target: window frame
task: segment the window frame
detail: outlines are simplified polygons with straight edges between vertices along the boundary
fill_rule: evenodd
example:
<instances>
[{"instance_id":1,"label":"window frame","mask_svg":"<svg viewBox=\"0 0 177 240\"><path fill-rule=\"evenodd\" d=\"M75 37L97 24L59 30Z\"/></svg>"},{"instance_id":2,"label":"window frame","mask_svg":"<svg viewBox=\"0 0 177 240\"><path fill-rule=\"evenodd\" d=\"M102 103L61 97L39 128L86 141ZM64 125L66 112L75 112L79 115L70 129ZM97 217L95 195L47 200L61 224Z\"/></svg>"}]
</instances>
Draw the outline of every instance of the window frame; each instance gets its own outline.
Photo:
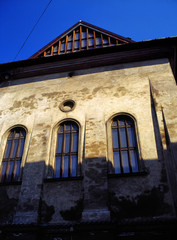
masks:
<instances>
[{"instance_id":1,"label":"window frame","mask_svg":"<svg viewBox=\"0 0 177 240\"><path fill-rule=\"evenodd\" d=\"M67 180L79 178L82 176L81 166L82 162L82 157L83 139L83 127L81 127L81 124L76 120L72 118L67 118L63 119L54 126L51 135L51 147L49 160L47 164L46 173L46 180L51 180L49 179L56 180ZM70 176L66 177L59 176L61 177L55 178L55 170L56 152L58 136L58 130L61 124L65 122L72 122L78 125L78 156L77 163L76 176L74 177Z\"/></svg>"},{"instance_id":2,"label":"window frame","mask_svg":"<svg viewBox=\"0 0 177 240\"><path fill-rule=\"evenodd\" d=\"M2 166L2 164L4 157L5 152L8 139L8 137L10 133L13 129L20 128L24 129L24 130L26 133L25 139L21 161L20 169L18 178L14 181L6 181L0 182L1 186L3 184L13 184L21 182L22 178L22 175L25 164L26 159L28 150L29 143L30 139L30 135L28 130L24 125L18 124L11 127L7 130L5 132L2 136L1 140L0 151L0 169Z\"/></svg>"},{"instance_id":3,"label":"window frame","mask_svg":"<svg viewBox=\"0 0 177 240\"><path fill-rule=\"evenodd\" d=\"M135 117L128 113L123 112L112 115L110 118L109 118L106 124L107 132L107 154L108 170L108 174L111 175L119 176L134 175L141 174L143 171L143 167L141 154L141 150L139 137L138 130L137 122L135 118ZM134 125L134 129L136 145L136 149L138 165L138 170L140 171L134 172L130 172L124 173L122 170L121 173L115 173L115 166L114 159L113 144L112 129L112 125L113 119L115 119L117 117L122 117L129 118L133 121ZM127 152L128 150L128 145L127 147ZM130 161L130 159L127 160Z\"/></svg>"}]
</instances>

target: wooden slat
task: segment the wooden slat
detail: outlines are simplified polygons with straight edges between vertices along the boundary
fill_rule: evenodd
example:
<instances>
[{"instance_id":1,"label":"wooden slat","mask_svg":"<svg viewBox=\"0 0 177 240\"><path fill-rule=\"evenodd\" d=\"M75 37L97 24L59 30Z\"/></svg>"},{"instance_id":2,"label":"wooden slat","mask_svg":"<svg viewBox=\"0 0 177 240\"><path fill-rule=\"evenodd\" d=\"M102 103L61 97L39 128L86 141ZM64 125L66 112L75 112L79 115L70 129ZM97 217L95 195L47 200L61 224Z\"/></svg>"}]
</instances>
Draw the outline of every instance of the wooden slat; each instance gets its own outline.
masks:
<instances>
[{"instance_id":1,"label":"wooden slat","mask_svg":"<svg viewBox=\"0 0 177 240\"><path fill-rule=\"evenodd\" d=\"M110 37L108 36L109 47L111 44Z\"/></svg>"},{"instance_id":2,"label":"wooden slat","mask_svg":"<svg viewBox=\"0 0 177 240\"><path fill-rule=\"evenodd\" d=\"M82 26L80 26L80 39L79 50L81 50L82 42Z\"/></svg>"},{"instance_id":3,"label":"wooden slat","mask_svg":"<svg viewBox=\"0 0 177 240\"><path fill-rule=\"evenodd\" d=\"M93 31L94 39L94 48L96 48L96 36L95 31Z\"/></svg>"},{"instance_id":4,"label":"wooden slat","mask_svg":"<svg viewBox=\"0 0 177 240\"><path fill-rule=\"evenodd\" d=\"M72 52L74 51L74 47L75 43L74 45L75 41L75 30L73 30L73 37L72 48Z\"/></svg>"},{"instance_id":5,"label":"wooden slat","mask_svg":"<svg viewBox=\"0 0 177 240\"><path fill-rule=\"evenodd\" d=\"M54 47L52 45L51 50L51 57L53 54L53 49Z\"/></svg>"},{"instance_id":6,"label":"wooden slat","mask_svg":"<svg viewBox=\"0 0 177 240\"><path fill-rule=\"evenodd\" d=\"M101 43L103 47L103 35L101 33Z\"/></svg>"},{"instance_id":7,"label":"wooden slat","mask_svg":"<svg viewBox=\"0 0 177 240\"><path fill-rule=\"evenodd\" d=\"M87 49L86 47L87 51L89 47L89 39L88 28L86 28L87 38Z\"/></svg>"},{"instance_id":8,"label":"wooden slat","mask_svg":"<svg viewBox=\"0 0 177 240\"><path fill-rule=\"evenodd\" d=\"M61 48L61 41L59 41L58 52L59 55Z\"/></svg>"},{"instance_id":9,"label":"wooden slat","mask_svg":"<svg viewBox=\"0 0 177 240\"><path fill-rule=\"evenodd\" d=\"M68 40L68 35L66 36L65 49L65 54L67 52Z\"/></svg>"}]
</instances>

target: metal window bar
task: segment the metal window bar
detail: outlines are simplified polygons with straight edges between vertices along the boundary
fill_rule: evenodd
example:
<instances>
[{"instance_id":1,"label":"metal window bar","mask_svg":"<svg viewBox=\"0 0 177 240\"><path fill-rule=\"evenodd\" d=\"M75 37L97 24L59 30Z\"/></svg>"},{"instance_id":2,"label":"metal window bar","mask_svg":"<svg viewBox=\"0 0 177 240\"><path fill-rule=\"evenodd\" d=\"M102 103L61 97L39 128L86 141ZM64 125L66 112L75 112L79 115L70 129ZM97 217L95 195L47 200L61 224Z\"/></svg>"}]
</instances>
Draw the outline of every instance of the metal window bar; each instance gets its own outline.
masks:
<instances>
[{"instance_id":1,"label":"metal window bar","mask_svg":"<svg viewBox=\"0 0 177 240\"><path fill-rule=\"evenodd\" d=\"M123 162L123 157L122 155L123 151L127 151L128 152L128 156L129 172L132 173L132 167L131 150L132 150L136 151L137 154L137 145L135 133L134 121L129 118L117 118L112 120L115 122L115 121L117 122L117 126L113 126L113 123L112 125L112 129L117 129L118 133L117 136L119 145L118 148L114 148L113 146L113 152L119 152L120 158L120 165L121 173L124 173ZM121 134L120 130L124 128L125 129L126 135L126 145L128 146L124 147L122 145L121 138ZM130 137L128 131L129 128L132 128L134 132L134 136L135 146L130 146ZM120 120L126 121L124 125L120 125ZM137 155L137 162L138 166L137 167L139 172L138 153ZM127 123L130 122L131 122L131 124ZM113 137L112 135L112 138L114 141Z\"/></svg>"},{"instance_id":2,"label":"metal window bar","mask_svg":"<svg viewBox=\"0 0 177 240\"><path fill-rule=\"evenodd\" d=\"M18 169L19 166L20 168L21 163L24 145L25 141L26 133L24 129L22 128L16 128L11 130L7 139L6 145L3 158L2 163L0 174L0 181L3 182L9 182L18 181L19 174ZM5 170L3 169L3 165L6 165ZM11 141L10 150L9 147L9 142ZM6 174L2 175L2 171L6 172L4 173ZM19 162L20 164L17 163Z\"/></svg>"},{"instance_id":3,"label":"metal window bar","mask_svg":"<svg viewBox=\"0 0 177 240\"><path fill-rule=\"evenodd\" d=\"M73 138L74 133L77 133L77 144L78 142L78 134L79 132L77 124L72 122L63 122L65 123L61 124L58 130L57 145L58 147L59 143L59 135L62 135L62 149L60 153L56 151L55 157L61 157L60 172L60 177L58 178L63 178L64 171L66 170L64 165L65 157L66 156L70 157L69 158L68 172L68 176L66 177L71 177L72 163L72 156L78 156L78 143L77 146L77 151L73 152L74 141ZM67 142L66 141L66 134L69 134L69 140L70 138L69 146L66 146ZM69 151L68 152L64 151L69 147ZM74 126L77 126L77 129L74 129ZM58 169L55 168L55 173ZM69 129L68 131L67 129L67 125ZM61 128L63 128L62 132L61 129ZM77 165L76 164L76 169L77 169ZM76 170L76 175L77 173L77 171Z\"/></svg>"}]
</instances>

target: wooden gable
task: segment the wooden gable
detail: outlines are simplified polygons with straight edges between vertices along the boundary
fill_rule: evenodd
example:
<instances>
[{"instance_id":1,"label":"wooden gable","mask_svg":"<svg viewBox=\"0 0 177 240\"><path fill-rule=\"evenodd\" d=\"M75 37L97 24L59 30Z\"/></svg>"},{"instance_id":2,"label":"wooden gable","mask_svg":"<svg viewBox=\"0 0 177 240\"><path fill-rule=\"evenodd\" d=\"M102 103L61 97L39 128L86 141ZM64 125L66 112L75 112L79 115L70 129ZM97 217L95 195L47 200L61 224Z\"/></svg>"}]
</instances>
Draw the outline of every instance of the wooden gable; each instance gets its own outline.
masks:
<instances>
[{"instance_id":1,"label":"wooden gable","mask_svg":"<svg viewBox=\"0 0 177 240\"><path fill-rule=\"evenodd\" d=\"M33 55L29 58L32 59L42 57L46 57L50 56L63 54L65 53L69 53L86 50L104 47L113 46L117 45L130 43L135 42L129 38L125 38L121 36L105 30L103 29L82 21L80 21L68 30L48 44Z\"/></svg>"}]
</instances>

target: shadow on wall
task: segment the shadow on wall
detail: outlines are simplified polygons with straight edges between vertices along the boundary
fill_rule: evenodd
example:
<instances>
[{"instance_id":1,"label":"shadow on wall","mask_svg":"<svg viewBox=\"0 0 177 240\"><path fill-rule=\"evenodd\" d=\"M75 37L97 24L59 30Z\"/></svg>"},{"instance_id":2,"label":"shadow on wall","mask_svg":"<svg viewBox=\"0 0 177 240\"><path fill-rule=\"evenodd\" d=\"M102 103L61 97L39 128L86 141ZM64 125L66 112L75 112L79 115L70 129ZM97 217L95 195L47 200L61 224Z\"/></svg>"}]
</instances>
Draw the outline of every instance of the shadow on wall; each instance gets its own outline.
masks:
<instances>
[{"instance_id":1,"label":"shadow on wall","mask_svg":"<svg viewBox=\"0 0 177 240\"><path fill-rule=\"evenodd\" d=\"M41 76L32 77L32 79L28 78L23 79L17 80L19 79L14 79L17 81L13 81L13 76L10 76L10 79L2 82L0 82L0 88L12 86L17 85L22 85L27 84L33 82L40 82L42 81L56 79L69 77L69 78L81 75L85 75L108 71L121 70L132 68L148 66L152 66L157 65L157 61L157 60L151 61L146 61L130 63L115 65L103 67L100 67L89 69L89 71L84 69L83 70L79 70L67 72L67 68L64 73L63 71L63 69L61 73L59 73L59 70L54 69L53 74L50 74L50 78L48 73L45 77L45 74L42 78ZM166 59L160 59L162 60L158 60L159 64L165 64L169 61ZM6 72L3 72L2 75L5 76L6 74ZM8 72L7 72L8 75L10 73Z\"/></svg>"},{"instance_id":2,"label":"shadow on wall","mask_svg":"<svg viewBox=\"0 0 177 240\"><path fill-rule=\"evenodd\" d=\"M128 174L124 176L114 175L109 176L105 157L96 159L84 159L84 172L83 177L63 179L44 179L45 166L44 162L34 163L26 163L21 184L3 185L0 186L0 223L12 223L19 213L22 217L20 221L24 222L23 217L27 223L29 212L31 217L35 219L37 213L37 223L52 223L80 221L82 216L83 209L99 209L107 206L110 211L112 221L118 221L124 218L149 217L160 216L164 215L173 216L173 212L172 199L166 202L166 194L169 194L169 187L166 175L166 170L163 164L156 159L146 160L145 165L148 169L148 173L138 173L134 175ZM157 183L156 173L160 178ZM154 173L154 167L158 171Z\"/></svg>"},{"instance_id":3,"label":"shadow on wall","mask_svg":"<svg viewBox=\"0 0 177 240\"><path fill-rule=\"evenodd\" d=\"M157 102L156 101L153 96L153 89L150 82L150 87L151 107L151 111L153 124L157 151L158 155L158 159L161 160L162 158L162 163L164 171L167 173L167 177L170 190L173 198L174 206L177 215L177 190L176 192L177 186L177 179L176 175L177 169L177 158L176 160L177 152L177 143L172 143L169 135L165 117L163 110L163 108L161 108L162 119L163 123L164 132L163 136L161 136L160 129L156 112L156 107L159 107ZM162 141L166 142L167 149L163 151Z\"/></svg>"}]
</instances>

